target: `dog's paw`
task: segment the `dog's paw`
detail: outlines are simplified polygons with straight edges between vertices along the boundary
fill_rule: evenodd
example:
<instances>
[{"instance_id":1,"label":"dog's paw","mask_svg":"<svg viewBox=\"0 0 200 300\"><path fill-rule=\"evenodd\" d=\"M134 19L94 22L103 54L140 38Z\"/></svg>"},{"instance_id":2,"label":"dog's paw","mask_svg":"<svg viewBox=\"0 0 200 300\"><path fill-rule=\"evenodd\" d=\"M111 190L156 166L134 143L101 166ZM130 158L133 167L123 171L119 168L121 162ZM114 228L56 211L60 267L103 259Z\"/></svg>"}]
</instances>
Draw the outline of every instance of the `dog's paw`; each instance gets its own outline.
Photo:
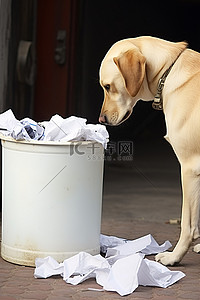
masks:
<instances>
[{"instance_id":1,"label":"dog's paw","mask_svg":"<svg viewBox=\"0 0 200 300\"><path fill-rule=\"evenodd\" d=\"M164 265L173 265L179 262L180 260L175 256L173 252L162 252L164 253L160 253L155 256L155 260L158 262L162 263Z\"/></svg>"},{"instance_id":2,"label":"dog's paw","mask_svg":"<svg viewBox=\"0 0 200 300\"><path fill-rule=\"evenodd\" d=\"M200 244L198 244L194 246L193 251L197 253L200 253Z\"/></svg>"}]
</instances>

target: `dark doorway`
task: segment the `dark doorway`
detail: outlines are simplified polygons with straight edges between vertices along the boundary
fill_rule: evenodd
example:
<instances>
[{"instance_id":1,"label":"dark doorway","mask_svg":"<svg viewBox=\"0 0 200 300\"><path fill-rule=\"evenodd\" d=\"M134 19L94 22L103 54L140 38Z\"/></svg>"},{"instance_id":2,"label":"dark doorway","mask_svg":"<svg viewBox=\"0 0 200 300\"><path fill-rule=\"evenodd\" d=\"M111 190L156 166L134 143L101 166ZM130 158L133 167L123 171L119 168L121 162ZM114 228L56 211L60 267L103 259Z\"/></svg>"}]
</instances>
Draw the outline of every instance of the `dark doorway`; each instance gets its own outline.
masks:
<instances>
[{"instance_id":1,"label":"dark doorway","mask_svg":"<svg viewBox=\"0 0 200 300\"><path fill-rule=\"evenodd\" d=\"M79 4L77 0L45 0L41 1L37 1L37 23L36 42L37 64L37 71L35 93L34 118L39 121L49 118L56 113L60 114L64 117L71 114L75 114L75 108L76 106L74 96L75 92L74 80L75 82L75 73L77 46L77 36L79 9Z\"/></svg>"},{"instance_id":2,"label":"dark doorway","mask_svg":"<svg viewBox=\"0 0 200 300\"><path fill-rule=\"evenodd\" d=\"M36 6L37 2L33 0L20 0L11 2L11 22L8 58L8 76L6 84L7 90L5 109L12 108L17 118L22 118L25 116L33 116L34 94L35 64L35 40L36 18Z\"/></svg>"}]
</instances>

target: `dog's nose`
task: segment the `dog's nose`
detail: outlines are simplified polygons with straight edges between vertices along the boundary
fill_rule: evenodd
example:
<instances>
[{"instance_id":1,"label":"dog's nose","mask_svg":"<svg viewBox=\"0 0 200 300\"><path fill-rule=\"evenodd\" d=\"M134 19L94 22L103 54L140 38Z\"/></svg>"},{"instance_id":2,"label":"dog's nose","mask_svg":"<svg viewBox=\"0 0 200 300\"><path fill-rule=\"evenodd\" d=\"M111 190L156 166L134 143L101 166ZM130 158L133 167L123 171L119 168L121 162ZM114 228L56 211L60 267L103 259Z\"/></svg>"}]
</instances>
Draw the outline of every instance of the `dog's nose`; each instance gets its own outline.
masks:
<instances>
[{"instance_id":1,"label":"dog's nose","mask_svg":"<svg viewBox=\"0 0 200 300\"><path fill-rule=\"evenodd\" d=\"M100 123L102 124L106 124L107 123L107 119L105 115L100 115L99 120Z\"/></svg>"}]
</instances>

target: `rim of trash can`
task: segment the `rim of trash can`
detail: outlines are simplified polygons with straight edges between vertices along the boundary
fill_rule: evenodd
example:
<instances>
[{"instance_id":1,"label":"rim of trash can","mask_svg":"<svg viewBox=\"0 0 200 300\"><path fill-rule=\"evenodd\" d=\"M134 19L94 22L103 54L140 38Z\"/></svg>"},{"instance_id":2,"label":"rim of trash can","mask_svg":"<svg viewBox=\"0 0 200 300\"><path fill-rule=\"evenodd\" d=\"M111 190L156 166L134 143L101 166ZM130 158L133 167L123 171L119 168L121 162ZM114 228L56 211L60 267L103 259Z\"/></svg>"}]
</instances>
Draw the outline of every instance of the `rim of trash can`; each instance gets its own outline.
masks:
<instances>
[{"instance_id":1,"label":"rim of trash can","mask_svg":"<svg viewBox=\"0 0 200 300\"><path fill-rule=\"evenodd\" d=\"M42 145L57 145L55 146L62 145L60 146L75 144L81 144L85 145L93 143L95 143L102 144L97 141L93 140L83 141L85 140L75 141L44 141L29 139L31 140L16 140L10 136L4 136L4 135L0 133L0 139L6 141L17 143L25 144Z\"/></svg>"}]
</instances>

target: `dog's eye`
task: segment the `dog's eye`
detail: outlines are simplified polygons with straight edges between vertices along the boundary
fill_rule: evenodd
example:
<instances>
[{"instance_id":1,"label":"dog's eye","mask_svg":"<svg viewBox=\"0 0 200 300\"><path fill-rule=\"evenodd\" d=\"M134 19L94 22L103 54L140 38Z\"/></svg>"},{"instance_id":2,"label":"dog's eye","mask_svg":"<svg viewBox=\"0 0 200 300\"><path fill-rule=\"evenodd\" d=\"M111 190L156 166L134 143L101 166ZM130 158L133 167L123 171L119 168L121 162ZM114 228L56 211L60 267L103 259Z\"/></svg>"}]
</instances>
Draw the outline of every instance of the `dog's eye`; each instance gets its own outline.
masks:
<instances>
[{"instance_id":1,"label":"dog's eye","mask_svg":"<svg viewBox=\"0 0 200 300\"><path fill-rule=\"evenodd\" d=\"M103 87L107 90L105 91L108 91L110 90L110 85L108 84Z\"/></svg>"}]
</instances>

